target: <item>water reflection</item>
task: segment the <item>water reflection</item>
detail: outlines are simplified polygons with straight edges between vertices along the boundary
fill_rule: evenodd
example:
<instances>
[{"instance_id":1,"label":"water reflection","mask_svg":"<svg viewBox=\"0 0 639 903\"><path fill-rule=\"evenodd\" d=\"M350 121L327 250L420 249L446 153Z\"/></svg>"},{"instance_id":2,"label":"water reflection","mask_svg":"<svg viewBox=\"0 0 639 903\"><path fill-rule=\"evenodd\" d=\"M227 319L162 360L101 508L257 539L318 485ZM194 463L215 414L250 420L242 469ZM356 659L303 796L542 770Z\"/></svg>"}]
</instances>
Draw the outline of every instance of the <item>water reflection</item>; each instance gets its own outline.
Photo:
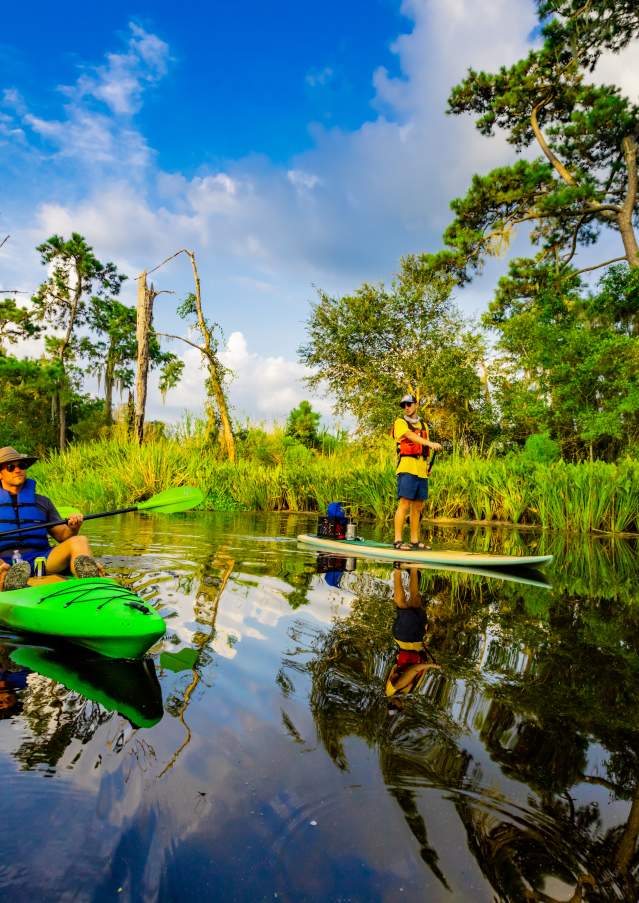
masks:
<instances>
[{"instance_id":1,"label":"water reflection","mask_svg":"<svg viewBox=\"0 0 639 903\"><path fill-rule=\"evenodd\" d=\"M0 871L0 897L9 899L189 899L202 894L232 900L420 900L636 900L638 895L639 775L639 618L633 545L605 540L584 544L557 535L447 528L436 541L493 551L555 554L550 571L495 574L383 565L317 555L297 547L294 537L312 526L308 518L228 515L140 518L95 527L94 544L121 576L166 614L168 631L142 671L112 670L7 636L0 651L0 766L5 792L6 845ZM39 838L36 845L19 842L26 829Z\"/></svg>"},{"instance_id":2,"label":"water reflection","mask_svg":"<svg viewBox=\"0 0 639 903\"><path fill-rule=\"evenodd\" d=\"M396 568L391 589L382 579L359 594L349 615L315 637L313 658L307 666L312 676L311 708L321 741L339 770L348 770L347 739L357 734L377 751L384 780L420 846L421 856L442 884L449 886L427 817L419 807L420 791L432 788L445 790L465 828L469 850L499 898L508 900L601 899L638 899L636 842L639 834L638 732L639 660L637 656L637 615L628 611L623 619L611 617L610 608L576 601L563 592L555 599L508 589L495 608L494 587L488 587L477 605L477 595L467 590L470 580L455 582L442 573L421 575L413 568L407 588ZM392 653L386 640L392 592L403 617L410 612L409 628L396 614L392 626L396 645L417 651L420 646L444 666L440 669L423 670L416 664L401 688L400 652ZM385 696L406 691L391 719L382 694L383 679L393 655ZM630 811L622 824L610 820L611 802L631 800ZM590 791L596 785L609 791L608 803Z\"/></svg>"}]
</instances>

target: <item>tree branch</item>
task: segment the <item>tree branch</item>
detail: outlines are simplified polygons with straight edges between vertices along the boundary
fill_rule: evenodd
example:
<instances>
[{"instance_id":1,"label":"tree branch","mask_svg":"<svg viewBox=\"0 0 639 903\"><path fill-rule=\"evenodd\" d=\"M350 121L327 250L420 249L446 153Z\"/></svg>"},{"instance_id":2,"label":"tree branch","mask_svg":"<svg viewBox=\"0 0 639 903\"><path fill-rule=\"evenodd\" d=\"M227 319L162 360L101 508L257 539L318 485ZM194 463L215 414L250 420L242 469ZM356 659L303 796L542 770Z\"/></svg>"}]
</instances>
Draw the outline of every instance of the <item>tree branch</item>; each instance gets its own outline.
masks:
<instances>
[{"instance_id":1,"label":"tree branch","mask_svg":"<svg viewBox=\"0 0 639 903\"><path fill-rule=\"evenodd\" d=\"M627 263L627 258L624 254L624 256L611 259L599 264L576 271L573 275L573 277L579 275L583 273L589 272L612 264L617 262L626 261Z\"/></svg>"},{"instance_id":2,"label":"tree branch","mask_svg":"<svg viewBox=\"0 0 639 903\"><path fill-rule=\"evenodd\" d=\"M0 247L1 249L6 242L7 242L10 237L10 236L8 233L2 241L0 241Z\"/></svg>"},{"instance_id":3,"label":"tree branch","mask_svg":"<svg viewBox=\"0 0 639 903\"><path fill-rule=\"evenodd\" d=\"M200 351L204 355L206 356L206 349L199 345L181 336L166 333L162 332L156 332L156 335L169 338L170 339L176 339L184 342Z\"/></svg>"},{"instance_id":4,"label":"tree branch","mask_svg":"<svg viewBox=\"0 0 639 903\"><path fill-rule=\"evenodd\" d=\"M576 181L563 164L553 152L548 145L538 123L537 112L547 105L550 100L548 95L534 105L531 112L531 125L536 138L545 156L561 177L567 184L573 187L577 185Z\"/></svg>"},{"instance_id":5,"label":"tree branch","mask_svg":"<svg viewBox=\"0 0 639 903\"><path fill-rule=\"evenodd\" d=\"M183 253L189 254L191 253L187 249L183 248L168 257L156 266L146 272L147 275L151 274L159 269L167 263L178 256ZM140 273L136 278L137 281L140 277L144 274Z\"/></svg>"}]
</instances>

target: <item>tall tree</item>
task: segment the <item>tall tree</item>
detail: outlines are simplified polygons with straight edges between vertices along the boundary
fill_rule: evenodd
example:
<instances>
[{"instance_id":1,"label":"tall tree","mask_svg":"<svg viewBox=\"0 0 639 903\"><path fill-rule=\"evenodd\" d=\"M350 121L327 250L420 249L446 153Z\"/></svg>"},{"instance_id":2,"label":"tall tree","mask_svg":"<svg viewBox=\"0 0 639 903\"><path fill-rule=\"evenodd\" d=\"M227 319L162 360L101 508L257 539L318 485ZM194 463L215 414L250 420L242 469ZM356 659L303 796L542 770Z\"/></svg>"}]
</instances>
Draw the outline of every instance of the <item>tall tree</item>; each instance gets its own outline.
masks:
<instances>
[{"instance_id":1,"label":"tall tree","mask_svg":"<svg viewBox=\"0 0 639 903\"><path fill-rule=\"evenodd\" d=\"M518 62L493 74L470 70L463 82L454 88L449 99L450 114L474 113L478 130L489 137L499 127L519 153L535 145L541 156L523 159L483 175L474 176L466 196L451 203L455 218L444 234L447 249L425 259L430 267L450 272L461 282L469 280L487 256L508 245L514 227L530 223L532 242L539 247L538 262L552 261L557 271L573 279L571 263L580 246L593 245L603 229L618 233L622 255L611 261L601 261L586 270L624 259L632 267L639 266L636 222L639 209L637 154L639 135L639 107L613 86L591 84L588 76L603 52L620 50L639 36L639 6L630 0L544 0L537 4L542 21L543 45Z\"/></svg>"},{"instance_id":2,"label":"tall tree","mask_svg":"<svg viewBox=\"0 0 639 903\"><path fill-rule=\"evenodd\" d=\"M47 336L47 347L51 356L60 364L61 378L55 404L58 429L58 444L61 451L65 448L67 440L67 407L71 390L70 365L77 347L77 329L87 322L87 302L92 295L103 297L117 295L126 276L118 273L114 263L102 264L94 254L93 249L79 233L73 233L68 241L59 235L53 235L45 242L38 246L42 264L50 268L50 274L32 298L37 317L42 322L46 322L61 332L58 336Z\"/></svg>"},{"instance_id":3,"label":"tall tree","mask_svg":"<svg viewBox=\"0 0 639 903\"><path fill-rule=\"evenodd\" d=\"M307 323L308 342L299 349L301 361L314 370L307 383L314 388L326 385L335 399L337 412L350 412L366 429L385 430L397 414L398 399L409 390L416 391L432 404L429 411L443 435L460 438L481 432L485 400L478 369L484 355L484 339L463 320L450 297L449 281L432 277L415 257L402 260L401 272L390 288L365 284L352 295L334 298L321 291Z\"/></svg>"},{"instance_id":4,"label":"tall tree","mask_svg":"<svg viewBox=\"0 0 639 903\"><path fill-rule=\"evenodd\" d=\"M183 319L190 320L192 327L200 337L200 342L196 342L181 336L165 333L158 333L158 335L180 340L197 349L203 356L207 371L206 389L207 393L207 436L210 441L217 434L227 457L230 461L235 461L236 455L235 441L226 397L225 384L230 372L224 366L219 357L219 346L216 334L218 324L210 322L204 315L201 293L201 284L194 251L181 249L165 261L160 266L181 254L185 254L189 257L193 275L195 292L190 293L178 309L178 313ZM145 284L147 273L143 273Z\"/></svg>"},{"instance_id":5,"label":"tall tree","mask_svg":"<svg viewBox=\"0 0 639 903\"><path fill-rule=\"evenodd\" d=\"M87 316L87 325L96 334L96 338L84 337L80 342L80 351L88 360L88 369L104 384L104 418L107 425L112 423L113 394L115 387L121 392L133 386L134 366L138 351L136 337L136 310L125 305L113 298L95 296L91 299ZM160 368L160 388L163 394L178 383L183 370L183 363L174 353L162 351L156 335L152 330L149 335L149 362L151 367Z\"/></svg>"},{"instance_id":6,"label":"tall tree","mask_svg":"<svg viewBox=\"0 0 639 903\"><path fill-rule=\"evenodd\" d=\"M639 323L639 270L619 265L610 268L600 281L598 289L586 292L578 278L568 281L550 263L543 267L529 260L521 259L512 263L509 275L501 280L483 322L498 333L498 357L493 363L492 377L503 427L508 437L520 443L531 433L549 431L559 440L565 457L615 457L622 449L635 446L639 440L639 348L637 342Z\"/></svg>"},{"instance_id":7,"label":"tall tree","mask_svg":"<svg viewBox=\"0 0 639 903\"><path fill-rule=\"evenodd\" d=\"M302 400L300 404L289 413L286 425L286 435L296 439L301 443L308 447L313 447L319 444L318 428L321 420L321 416L318 412L314 411L308 400Z\"/></svg>"}]
</instances>

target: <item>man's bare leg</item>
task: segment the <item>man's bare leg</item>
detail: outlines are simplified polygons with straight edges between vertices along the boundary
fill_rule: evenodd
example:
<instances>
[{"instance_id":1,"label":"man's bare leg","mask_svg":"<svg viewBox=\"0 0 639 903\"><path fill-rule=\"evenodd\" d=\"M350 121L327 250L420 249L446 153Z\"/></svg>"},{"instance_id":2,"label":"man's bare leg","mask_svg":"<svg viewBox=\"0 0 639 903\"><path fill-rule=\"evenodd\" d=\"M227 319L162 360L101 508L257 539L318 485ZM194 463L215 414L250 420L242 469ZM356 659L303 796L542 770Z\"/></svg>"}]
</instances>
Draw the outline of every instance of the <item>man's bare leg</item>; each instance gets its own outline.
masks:
<instances>
[{"instance_id":1,"label":"man's bare leg","mask_svg":"<svg viewBox=\"0 0 639 903\"><path fill-rule=\"evenodd\" d=\"M395 542L401 542L403 534L404 525L411 506L411 501L408 499L400 498L394 519L394 530Z\"/></svg>"},{"instance_id":2,"label":"man's bare leg","mask_svg":"<svg viewBox=\"0 0 639 903\"><path fill-rule=\"evenodd\" d=\"M46 568L48 574L59 574L69 570L75 575L75 570L74 563L77 557L82 556L93 557L88 539L84 536L80 535L76 535L60 543L53 548L47 559ZM102 564L96 562L100 576L105 576L106 572Z\"/></svg>"},{"instance_id":3,"label":"man's bare leg","mask_svg":"<svg viewBox=\"0 0 639 903\"><path fill-rule=\"evenodd\" d=\"M421 515L424 504L424 502L420 500L414 500L410 502L410 541L414 544L419 542Z\"/></svg>"}]
</instances>

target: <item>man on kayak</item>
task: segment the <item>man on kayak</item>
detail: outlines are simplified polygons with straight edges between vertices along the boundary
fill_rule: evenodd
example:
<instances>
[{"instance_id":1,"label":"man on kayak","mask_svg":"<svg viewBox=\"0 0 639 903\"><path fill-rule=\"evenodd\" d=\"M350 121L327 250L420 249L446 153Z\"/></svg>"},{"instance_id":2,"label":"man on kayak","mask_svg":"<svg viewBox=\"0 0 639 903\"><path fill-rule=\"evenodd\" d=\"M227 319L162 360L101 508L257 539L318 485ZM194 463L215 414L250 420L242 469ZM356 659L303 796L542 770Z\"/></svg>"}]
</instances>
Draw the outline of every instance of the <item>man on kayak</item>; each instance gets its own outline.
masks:
<instances>
[{"instance_id":1,"label":"man on kayak","mask_svg":"<svg viewBox=\"0 0 639 903\"><path fill-rule=\"evenodd\" d=\"M400 405L403 409L403 415L394 421L393 435L397 444L398 462L396 470L397 478L397 497L399 501L394 520L394 547L399 550L423 550L427 548L419 539L420 523L423 506L428 496L428 459L431 452L441 450L442 446L438 443L430 441L428 427L416 414L417 400L414 395L408 394L401 399ZM402 537L405 522L408 515L410 522L410 544L404 543Z\"/></svg>"},{"instance_id":2,"label":"man on kayak","mask_svg":"<svg viewBox=\"0 0 639 903\"><path fill-rule=\"evenodd\" d=\"M65 524L49 528L44 527L4 538L2 534L18 528L62 519L51 501L45 496L37 494L35 481L27 478L26 470L38 459L20 453L11 447L0 448L0 589L13 590L25 587L33 572L33 564L38 557L46 559L46 574L59 574L70 569L76 577L95 577L104 575L104 567L94 560L87 538L78 534L83 521L83 514L72 514ZM48 538L50 534L59 544L51 548ZM16 551L20 553L21 560L14 562L13 558Z\"/></svg>"}]
</instances>

